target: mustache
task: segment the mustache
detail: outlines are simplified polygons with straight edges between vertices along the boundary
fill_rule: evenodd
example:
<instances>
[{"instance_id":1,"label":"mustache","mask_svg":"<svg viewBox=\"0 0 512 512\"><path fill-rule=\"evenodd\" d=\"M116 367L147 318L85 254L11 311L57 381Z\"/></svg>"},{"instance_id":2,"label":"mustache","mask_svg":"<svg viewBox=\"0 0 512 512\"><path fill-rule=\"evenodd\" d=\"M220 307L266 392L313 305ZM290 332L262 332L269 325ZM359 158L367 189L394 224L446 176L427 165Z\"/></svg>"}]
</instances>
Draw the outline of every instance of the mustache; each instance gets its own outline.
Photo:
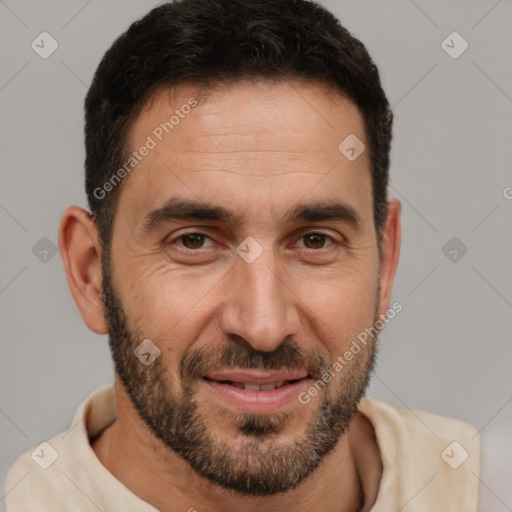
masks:
<instances>
[{"instance_id":1,"label":"mustache","mask_svg":"<svg viewBox=\"0 0 512 512\"><path fill-rule=\"evenodd\" d=\"M235 341L231 340L229 345L224 348L203 348L185 354L180 362L179 369L181 380L184 382L202 377L211 371L229 368L258 369L272 370L289 369L299 369L304 370L315 379L319 379L330 368L330 363L317 351L306 352L293 341L285 340L272 351L268 352L253 349L249 343L242 339Z\"/></svg>"}]
</instances>

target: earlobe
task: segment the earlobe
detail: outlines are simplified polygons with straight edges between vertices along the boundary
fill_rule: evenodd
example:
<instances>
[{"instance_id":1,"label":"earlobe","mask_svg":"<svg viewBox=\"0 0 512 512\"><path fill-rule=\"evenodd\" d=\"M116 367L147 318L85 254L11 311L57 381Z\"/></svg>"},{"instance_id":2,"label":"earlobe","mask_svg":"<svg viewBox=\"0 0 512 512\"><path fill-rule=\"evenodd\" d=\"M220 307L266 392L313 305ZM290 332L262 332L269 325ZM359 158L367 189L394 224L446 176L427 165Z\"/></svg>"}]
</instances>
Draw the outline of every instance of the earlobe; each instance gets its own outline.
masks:
<instances>
[{"instance_id":1,"label":"earlobe","mask_svg":"<svg viewBox=\"0 0 512 512\"><path fill-rule=\"evenodd\" d=\"M107 333L107 327L101 295L102 274L101 269L101 245L99 239L98 232L91 215L88 211L73 205L65 211L62 217L59 232L59 248L66 272L68 284L74 299L87 326L94 332L101 334Z\"/></svg>"},{"instance_id":2,"label":"earlobe","mask_svg":"<svg viewBox=\"0 0 512 512\"><path fill-rule=\"evenodd\" d=\"M401 222L400 218L401 212L401 204L399 200L395 198L388 199L388 213L385 228L382 239L382 256L380 272L380 309L379 314L385 315L389 308L392 290L393 282L399 259L401 240Z\"/></svg>"}]
</instances>

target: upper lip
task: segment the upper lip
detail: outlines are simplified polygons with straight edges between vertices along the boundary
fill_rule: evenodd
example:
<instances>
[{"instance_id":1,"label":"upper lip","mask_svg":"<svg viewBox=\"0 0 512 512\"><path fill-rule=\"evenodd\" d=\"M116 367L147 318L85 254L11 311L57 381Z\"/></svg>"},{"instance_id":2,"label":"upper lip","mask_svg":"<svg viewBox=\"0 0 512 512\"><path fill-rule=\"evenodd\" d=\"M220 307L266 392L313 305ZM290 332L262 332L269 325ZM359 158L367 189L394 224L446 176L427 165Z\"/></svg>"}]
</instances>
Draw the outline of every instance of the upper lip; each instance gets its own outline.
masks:
<instances>
[{"instance_id":1,"label":"upper lip","mask_svg":"<svg viewBox=\"0 0 512 512\"><path fill-rule=\"evenodd\" d=\"M236 369L234 370L222 370L210 372L205 375L206 378L218 381L230 381L248 384L263 385L283 381L287 381L298 380L307 377L308 373L304 370L292 370L288 369L276 370L266 370Z\"/></svg>"}]
</instances>

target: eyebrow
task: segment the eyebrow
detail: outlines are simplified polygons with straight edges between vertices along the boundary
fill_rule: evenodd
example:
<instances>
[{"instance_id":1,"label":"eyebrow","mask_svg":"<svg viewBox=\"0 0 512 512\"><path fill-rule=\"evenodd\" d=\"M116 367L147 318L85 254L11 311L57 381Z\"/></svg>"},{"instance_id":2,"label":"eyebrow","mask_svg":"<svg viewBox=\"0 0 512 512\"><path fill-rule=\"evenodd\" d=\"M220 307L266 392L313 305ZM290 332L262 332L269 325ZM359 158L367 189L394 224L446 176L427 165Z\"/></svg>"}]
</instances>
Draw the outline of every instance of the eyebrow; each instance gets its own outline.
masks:
<instances>
[{"instance_id":1,"label":"eyebrow","mask_svg":"<svg viewBox=\"0 0 512 512\"><path fill-rule=\"evenodd\" d=\"M144 218L141 225L143 233L148 233L162 225L179 220L205 220L225 223L237 224L241 222L241 216L224 206L206 202L181 198L171 198L162 206L149 212ZM345 223L357 231L362 229L363 223L361 218L353 207L348 204L336 201L316 201L296 205L284 215L281 222L288 223L332 221L339 221Z\"/></svg>"}]
</instances>

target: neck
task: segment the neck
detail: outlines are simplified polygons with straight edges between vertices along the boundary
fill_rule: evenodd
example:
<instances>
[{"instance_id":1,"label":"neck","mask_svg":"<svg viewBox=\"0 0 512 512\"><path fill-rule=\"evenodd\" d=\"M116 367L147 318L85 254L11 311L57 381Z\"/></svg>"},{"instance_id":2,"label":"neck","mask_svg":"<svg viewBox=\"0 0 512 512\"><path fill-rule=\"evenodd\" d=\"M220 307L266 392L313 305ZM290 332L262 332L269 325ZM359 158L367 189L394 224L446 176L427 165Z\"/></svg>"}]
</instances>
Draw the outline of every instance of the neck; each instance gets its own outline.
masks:
<instances>
[{"instance_id":1,"label":"neck","mask_svg":"<svg viewBox=\"0 0 512 512\"><path fill-rule=\"evenodd\" d=\"M216 486L194 472L187 463L157 439L136 413L121 385L116 383L117 420L101 434L92 447L101 463L121 482L136 495L162 512L174 510L193 510L213 512L255 512L263 509L274 512L307 510L311 512L329 511L350 512L369 510L375 499L381 472L380 455L366 445L371 438L371 433L368 429L369 421L357 412L349 430L339 441L336 446L322 461L318 467L293 490L270 496L245 496Z\"/></svg>"}]
</instances>

